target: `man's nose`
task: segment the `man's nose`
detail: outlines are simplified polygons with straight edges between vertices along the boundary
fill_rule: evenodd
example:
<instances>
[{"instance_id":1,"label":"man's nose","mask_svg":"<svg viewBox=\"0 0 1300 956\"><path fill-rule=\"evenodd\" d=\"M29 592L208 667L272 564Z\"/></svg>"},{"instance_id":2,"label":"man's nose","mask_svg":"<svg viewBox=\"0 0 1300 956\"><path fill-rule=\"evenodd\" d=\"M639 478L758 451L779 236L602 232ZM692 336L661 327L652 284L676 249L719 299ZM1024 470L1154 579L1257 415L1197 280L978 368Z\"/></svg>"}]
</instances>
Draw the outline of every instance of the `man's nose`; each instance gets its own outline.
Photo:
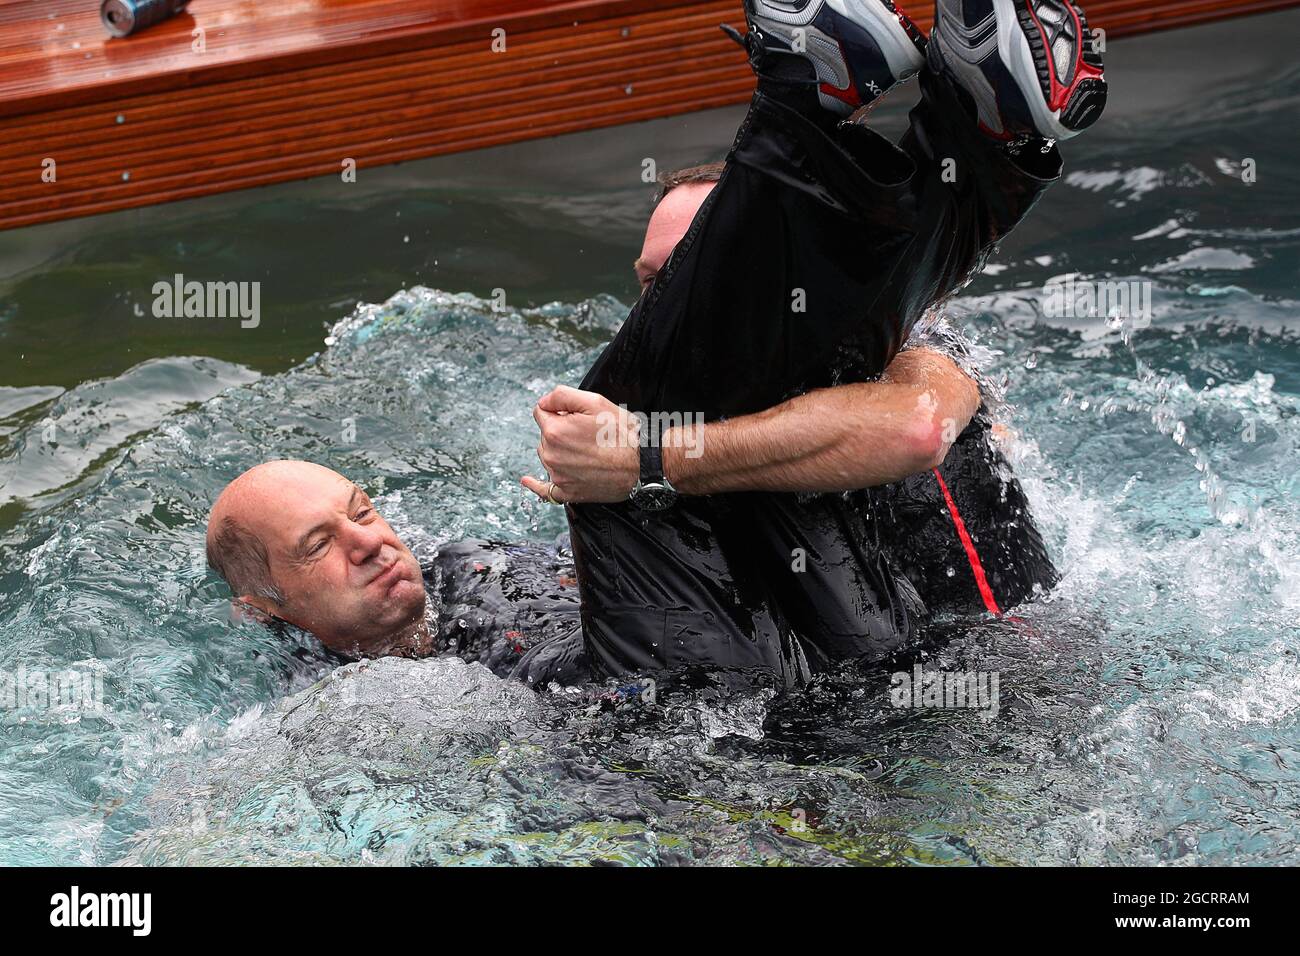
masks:
<instances>
[{"instance_id":1,"label":"man's nose","mask_svg":"<svg viewBox=\"0 0 1300 956\"><path fill-rule=\"evenodd\" d=\"M350 523L348 533L347 546L350 560L355 564L362 564L377 557L383 545L383 537L377 529L365 525Z\"/></svg>"}]
</instances>

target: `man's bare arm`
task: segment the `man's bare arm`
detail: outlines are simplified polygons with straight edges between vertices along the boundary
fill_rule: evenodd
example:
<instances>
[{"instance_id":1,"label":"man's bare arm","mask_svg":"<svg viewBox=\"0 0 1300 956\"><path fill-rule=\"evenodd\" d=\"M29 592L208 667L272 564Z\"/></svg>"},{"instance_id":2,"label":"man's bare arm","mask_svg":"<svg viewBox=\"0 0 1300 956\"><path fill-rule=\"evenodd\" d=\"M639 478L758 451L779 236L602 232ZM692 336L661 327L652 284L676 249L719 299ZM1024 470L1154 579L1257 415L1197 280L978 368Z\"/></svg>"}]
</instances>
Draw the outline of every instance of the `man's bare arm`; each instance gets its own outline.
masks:
<instances>
[{"instance_id":1,"label":"man's bare arm","mask_svg":"<svg viewBox=\"0 0 1300 956\"><path fill-rule=\"evenodd\" d=\"M979 388L948 356L921 347L898 354L880 381L839 386L806 393L765 411L720 422L669 429L661 440L666 476L682 494L703 494L736 491L841 491L889 483L938 465L979 406ZM563 502L624 501L639 474L635 420L599 395L561 386L544 397L533 412L543 436L537 452L555 485L555 497ZM544 498L551 485L547 481L525 477L523 485Z\"/></svg>"},{"instance_id":2,"label":"man's bare arm","mask_svg":"<svg viewBox=\"0 0 1300 956\"><path fill-rule=\"evenodd\" d=\"M698 457L690 457L691 448L675 428L666 433L663 451L666 476L682 494L700 494L744 490L789 491L840 491L890 483L940 465L952 441L966 426L979 406L979 388L947 357L931 350L915 349L897 355L880 381L839 386L806 393L765 411L703 426Z\"/></svg>"}]
</instances>

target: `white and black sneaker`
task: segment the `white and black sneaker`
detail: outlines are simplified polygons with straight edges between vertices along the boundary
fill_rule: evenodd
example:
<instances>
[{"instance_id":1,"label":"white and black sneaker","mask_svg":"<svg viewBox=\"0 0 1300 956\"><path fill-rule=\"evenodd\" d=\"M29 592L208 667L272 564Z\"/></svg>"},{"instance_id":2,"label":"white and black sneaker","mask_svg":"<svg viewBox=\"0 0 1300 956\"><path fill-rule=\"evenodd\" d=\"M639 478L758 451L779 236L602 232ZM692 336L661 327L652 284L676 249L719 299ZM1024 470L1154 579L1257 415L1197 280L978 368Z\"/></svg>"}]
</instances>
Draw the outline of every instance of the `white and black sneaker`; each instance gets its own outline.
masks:
<instances>
[{"instance_id":1,"label":"white and black sneaker","mask_svg":"<svg viewBox=\"0 0 1300 956\"><path fill-rule=\"evenodd\" d=\"M884 94L888 89L918 72L925 63L925 39L919 28L889 0L744 0L749 32L746 42L757 72L765 55L782 54L800 57L812 65L820 105L837 117L846 117Z\"/></svg>"},{"instance_id":2,"label":"white and black sneaker","mask_svg":"<svg viewBox=\"0 0 1300 956\"><path fill-rule=\"evenodd\" d=\"M1090 35L1082 8L1067 0L936 0L935 26L930 35L929 63L971 96L981 129L994 138L1011 141L1037 136L1056 141L1072 137L1096 122L1104 109L1107 93L1101 58Z\"/></svg>"}]
</instances>

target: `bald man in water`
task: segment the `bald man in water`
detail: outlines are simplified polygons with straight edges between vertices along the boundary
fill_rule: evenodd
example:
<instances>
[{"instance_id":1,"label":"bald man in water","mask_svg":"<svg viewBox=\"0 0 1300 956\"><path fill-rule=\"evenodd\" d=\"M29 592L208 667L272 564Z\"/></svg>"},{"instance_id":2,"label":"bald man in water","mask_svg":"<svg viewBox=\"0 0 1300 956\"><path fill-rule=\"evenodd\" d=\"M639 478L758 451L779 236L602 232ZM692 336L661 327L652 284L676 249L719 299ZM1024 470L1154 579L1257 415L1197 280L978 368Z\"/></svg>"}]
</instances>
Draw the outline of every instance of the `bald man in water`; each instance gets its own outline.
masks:
<instances>
[{"instance_id":1,"label":"bald man in water","mask_svg":"<svg viewBox=\"0 0 1300 956\"><path fill-rule=\"evenodd\" d=\"M229 584L237 605L266 623L285 622L313 634L330 652L345 658L454 654L483 664L499 675L535 683L579 683L590 676L581 633L573 566L561 549L530 543L503 543L472 539L443 545L432 561L424 567L381 515L365 490L334 470L308 461L275 460L252 467L229 483L212 506L207 529L207 561Z\"/></svg>"},{"instance_id":2,"label":"bald man in water","mask_svg":"<svg viewBox=\"0 0 1300 956\"><path fill-rule=\"evenodd\" d=\"M269 618L278 618L309 631L330 649L350 657L381 656L398 651L429 652L431 641L425 616L426 599L421 569L413 554L376 510L366 492L333 470L304 461L272 461L247 470L224 489L211 510L206 541L209 564L222 575L239 601Z\"/></svg>"}]
</instances>

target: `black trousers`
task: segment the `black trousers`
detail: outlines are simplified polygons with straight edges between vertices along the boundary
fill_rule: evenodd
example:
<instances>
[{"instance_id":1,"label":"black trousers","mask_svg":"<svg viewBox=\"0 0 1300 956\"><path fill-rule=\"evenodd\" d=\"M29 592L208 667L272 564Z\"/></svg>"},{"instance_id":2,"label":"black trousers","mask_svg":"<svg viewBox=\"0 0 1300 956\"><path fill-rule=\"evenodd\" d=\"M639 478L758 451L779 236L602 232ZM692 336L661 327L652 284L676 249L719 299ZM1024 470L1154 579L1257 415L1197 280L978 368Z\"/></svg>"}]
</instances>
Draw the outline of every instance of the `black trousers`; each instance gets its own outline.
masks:
<instances>
[{"instance_id":1,"label":"black trousers","mask_svg":"<svg viewBox=\"0 0 1300 956\"><path fill-rule=\"evenodd\" d=\"M1055 146L1029 146L1014 157L981 135L947 80L927 69L921 73L922 98L898 147L863 125L828 126L762 79L729 155L722 177L661 272L581 384L642 413L695 413L711 420L759 411L805 390L879 377L921 315L965 280L987 250L1017 224L1061 169ZM627 504L568 506L587 650L596 669L613 674L694 664L769 672L793 684L834 659L887 654L912 635L927 603L903 568L908 560L933 568L963 557L956 535L948 534L941 554L899 557L917 501L930 521L944 504L936 485L923 490L918 478L906 487L831 495L745 493L681 498L671 510L649 515ZM953 452L987 480L949 490L1001 513L963 516L975 537L999 535L1008 515L1024 506L1020 489L994 473L1002 466L987 441L987 420L968 428ZM991 550L1018 557L992 572L1024 595L1035 582L1051 584L1051 565L1026 513L1024 541L1005 537ZM1020 561L1025 548L1038 551L1033 560Z\"/></svg>"}]
</instances>

